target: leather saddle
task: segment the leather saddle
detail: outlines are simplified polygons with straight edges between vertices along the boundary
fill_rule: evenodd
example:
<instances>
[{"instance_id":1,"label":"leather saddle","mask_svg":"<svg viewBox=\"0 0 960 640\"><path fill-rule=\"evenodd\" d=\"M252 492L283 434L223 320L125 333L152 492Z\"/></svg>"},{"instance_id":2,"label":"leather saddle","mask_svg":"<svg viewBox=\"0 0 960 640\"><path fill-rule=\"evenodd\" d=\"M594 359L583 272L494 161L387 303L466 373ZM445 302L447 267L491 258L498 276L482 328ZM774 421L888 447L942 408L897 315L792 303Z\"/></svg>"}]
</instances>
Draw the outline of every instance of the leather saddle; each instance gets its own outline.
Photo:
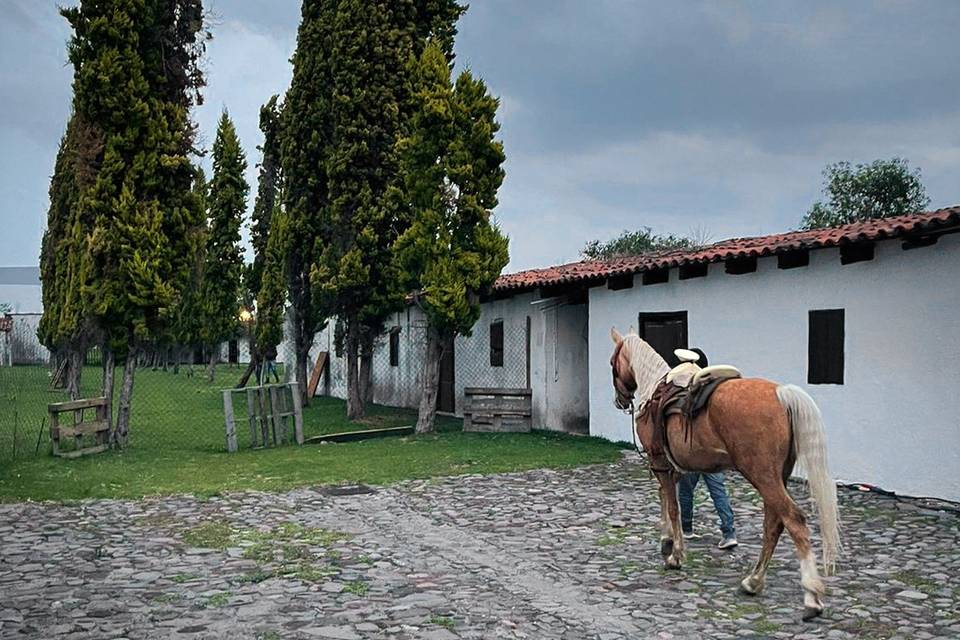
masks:
<instances>
[{"instance_id":1,"label":"leather saddle","mask_svg":"<svg viewBox=\"0 0 960 640\"><path fill-rule=\"evenodd\" d=\"M711 396L719 385L731 379L741 378L742 374L737 368L729 365L715 365L702 368L694 363L700 357L695 353L679 348L675 353L682 362L669 371L655 388L650 400L645 404L641 412L641 417L650 420L653 426L653 445L650 452L652 461L665 455L673 469L680 470L674 461L670 451L666 428L669 417L673 415L681 415L683 419L685 441L690 439L694 420L706 406ZM670 469L662 469L653 468L654 471L665 471Z\"/></svg>"}]
</instances>

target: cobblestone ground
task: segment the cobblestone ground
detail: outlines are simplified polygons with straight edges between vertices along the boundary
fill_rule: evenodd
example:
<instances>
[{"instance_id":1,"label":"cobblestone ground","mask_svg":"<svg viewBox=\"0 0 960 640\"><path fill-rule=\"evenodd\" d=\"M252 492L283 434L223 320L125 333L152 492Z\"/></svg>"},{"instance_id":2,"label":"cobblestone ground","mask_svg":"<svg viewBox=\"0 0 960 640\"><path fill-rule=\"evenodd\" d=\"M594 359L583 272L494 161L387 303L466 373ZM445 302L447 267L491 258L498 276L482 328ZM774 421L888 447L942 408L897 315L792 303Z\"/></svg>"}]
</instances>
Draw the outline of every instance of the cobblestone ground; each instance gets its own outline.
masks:
<instances>
[{"instance_id":1,"label":"cobblestone ground","mask_svg":"<svg viewBox=\"0 0 960 640\"><path fill-rule=\"evenodd\" d=\"M138 501L92 501L67 505L0 504L0 638L339 638L449 639L460 638L804 638L960 638L960 518L912 503L841 489L846 555L837 575L828 580L827 613L818 623L802 623L798 569L788 540L781 541L763 596L740 596L736 585L758 553L761 521L759 500L742 480L729 482L742 546L730 553L717 550L710 500L699 494L698 517L704 537L691 543L688 563L681 572L662 571L658 552L656 491L641 462L631 453L619 463L568 470L411 481L361 494L318 488L279 494L245 493L205 500L184 496Z\"/></svg>"}]
</instances>

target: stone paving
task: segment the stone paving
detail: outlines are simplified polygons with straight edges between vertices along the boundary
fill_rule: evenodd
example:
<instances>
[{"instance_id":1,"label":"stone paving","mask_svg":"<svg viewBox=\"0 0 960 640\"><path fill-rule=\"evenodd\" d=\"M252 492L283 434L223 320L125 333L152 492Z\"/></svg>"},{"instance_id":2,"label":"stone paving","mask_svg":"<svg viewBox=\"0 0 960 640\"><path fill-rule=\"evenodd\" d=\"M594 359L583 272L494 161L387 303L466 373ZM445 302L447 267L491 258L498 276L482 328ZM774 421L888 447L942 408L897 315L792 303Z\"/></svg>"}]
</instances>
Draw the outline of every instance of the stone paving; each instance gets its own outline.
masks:
<instances>
[{"instance_id":1,"label":"stone paving","mask_svg":"<svg viewBox=\"0 0 960 640\"><path fill-rule=\"evenodd\" d=\"M737 593L738 582L758 554L761 520L759 499L741 479L729 482L742 546L730 553L717 550L712 505L699 493L697 520L704 537L691 543L687 565L677 573L660 568L654 482L634 453L617 463L566 470L410 481L364 493L318 487L277 494L247 492L209 499L182 496L136 501L100 500L66 504L0 504L0 638L111 638L350 639L369 638L446 640L473 638L619 639L624 638L960 638L960 517L916 503L841 489L846 554L836 576L828 579L827 612L817 623L800 623L802 595L790 540L781 540L763 595L752 598Z\"/></svg>"}]
</instances>

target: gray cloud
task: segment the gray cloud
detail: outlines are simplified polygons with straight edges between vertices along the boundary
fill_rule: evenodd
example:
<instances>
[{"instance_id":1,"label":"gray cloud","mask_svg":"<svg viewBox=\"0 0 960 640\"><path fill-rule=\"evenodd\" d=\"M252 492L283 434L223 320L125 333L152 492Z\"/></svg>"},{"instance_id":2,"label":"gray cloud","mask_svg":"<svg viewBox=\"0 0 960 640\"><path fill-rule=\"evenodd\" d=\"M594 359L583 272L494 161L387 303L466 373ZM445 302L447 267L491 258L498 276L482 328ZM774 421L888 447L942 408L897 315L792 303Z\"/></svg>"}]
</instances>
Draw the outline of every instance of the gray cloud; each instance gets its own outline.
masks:
<instances>
[{"instance_id":1,"label":"gray cloud","mask_svg":"<svg viewBox=\"0 0 960 640\"><path fill-rule=\"evenodd\" d=\"M508 154L507 176L496 215L512 239L512 269L573 260L586 240L645 225L673 233L706 228L715 238L781 231L795 224L818 194L823 165L840 160L866 161L900 154L921 168L935 206L959 200L956 175L960 159L960 82L955 46L955 26L960 23L960 4L948 0L921 2L889 0L875 3L659 2L608 0L489 0L475 2L459 26L458 64L483 77L501 98L502 135ZM7 233L0 235L0 264L28 264L36 261L50 169L68 109L71 69L64 65L67 30L51 2L4 0L6 20L0 26L0 51L15 64L0 66L0 142L5 150L0 165L0 218ZM220 110L229 109L248 154L250 185L255 183L258 105L288 85L299 10L297 1L218 0L211 5L218 19L209 53L207 103L196 113L207 144L211 144Z\"/></svg>"}]
</instances>

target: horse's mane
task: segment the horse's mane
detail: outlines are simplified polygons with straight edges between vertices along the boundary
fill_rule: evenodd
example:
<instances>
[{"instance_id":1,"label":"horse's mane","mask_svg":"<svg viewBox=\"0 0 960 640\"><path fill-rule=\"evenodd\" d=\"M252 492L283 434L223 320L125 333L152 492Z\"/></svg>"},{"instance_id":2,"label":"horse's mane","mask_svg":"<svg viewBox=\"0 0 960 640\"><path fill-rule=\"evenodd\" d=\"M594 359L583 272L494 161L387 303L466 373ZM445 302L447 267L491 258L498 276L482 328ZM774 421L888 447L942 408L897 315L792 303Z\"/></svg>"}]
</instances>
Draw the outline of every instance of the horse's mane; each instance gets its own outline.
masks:
<instances>
[{"instance_id":1,"label":"horse's mane","mask_svg":"<svg viewBox=\"0 0 960 640\"><path fill-rule=\"evenodd\" d=\"M628 349L627 355L631 365L637 385L635 396L637 402L641 404L649 400L658 382L670 369L665 360L647 343L637 335L632 333L624 336L624 347Z\"/></svg>"}]
</instances>

